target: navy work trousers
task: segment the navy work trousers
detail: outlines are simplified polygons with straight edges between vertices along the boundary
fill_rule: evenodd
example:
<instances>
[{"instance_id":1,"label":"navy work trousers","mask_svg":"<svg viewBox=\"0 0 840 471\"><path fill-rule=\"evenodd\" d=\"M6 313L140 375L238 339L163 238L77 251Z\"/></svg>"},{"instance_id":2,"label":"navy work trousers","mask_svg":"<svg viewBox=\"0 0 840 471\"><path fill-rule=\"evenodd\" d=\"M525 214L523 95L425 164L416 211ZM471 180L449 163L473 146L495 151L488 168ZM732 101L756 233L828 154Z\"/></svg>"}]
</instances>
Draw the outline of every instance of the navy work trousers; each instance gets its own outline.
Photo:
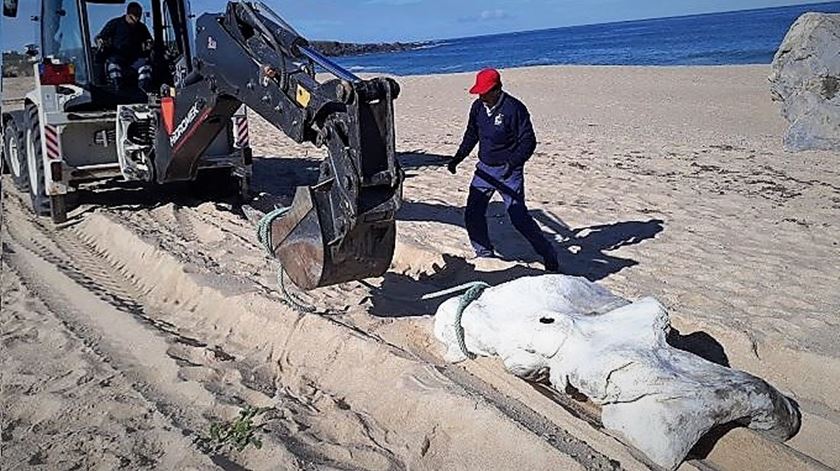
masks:
<instances>
[{"instance_id":1,"label":"navy work trousers","mask_svg":"<svg viewBox=\"0 0 840 471\"><path fill-rule=\"evenodd\" d=\"M112 56L107 59L106 68L111 85L117 89L122 89L125 85L125 73L132 72L136 75L138 87L145 93L152 93L152 68L148 59L144 58L137 59L133 62L128 62L117 56Z\"/></svg>"},{"instance_id":2,"label":"navy work trousers","mask_svg":"<svg viewBox=\"0 0 840 471\"><path fill-rule=\"evenodd\" d=\"M507 173L503 167L490 167L479 162L470 187L465 216L465 223L472 246L478 256L492 256L494 251L488 232L486 214L489 202L497 190L502 197L511 221L515 228L525 237L536 252L543 258L546 268L553 271L557 270L557 255L552 245L528 212L525 200L524 177L522 168Z\"/></svg>"}]
</instances>

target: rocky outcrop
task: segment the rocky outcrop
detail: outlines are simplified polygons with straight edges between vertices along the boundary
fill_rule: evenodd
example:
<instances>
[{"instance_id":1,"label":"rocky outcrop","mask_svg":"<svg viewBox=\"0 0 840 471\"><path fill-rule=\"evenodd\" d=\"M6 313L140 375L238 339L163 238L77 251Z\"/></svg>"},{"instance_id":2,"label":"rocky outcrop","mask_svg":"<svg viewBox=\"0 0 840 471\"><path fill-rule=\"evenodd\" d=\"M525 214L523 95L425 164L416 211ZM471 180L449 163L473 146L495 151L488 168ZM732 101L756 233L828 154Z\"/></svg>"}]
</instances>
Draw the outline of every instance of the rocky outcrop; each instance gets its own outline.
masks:
<instances>
[{"instance_id":1,"label":"rocky outcrop","mask_svg":"<svg viewBox=\"0 0 840 471\"><path fill-rule=\"evenodd\" d=\"M376 53L399 52L416 49L427 44L423 42L404 43L400 42L390 43L348 43L333 41L310 41L313 47L326 56L346 56ZM3 53L3 62L2 77L8 77L33 76L33 69L26 55L13 51Z\"/></svg>"},{"instance_id":2,"label":"rocky outcrop","mask_svg":"<svg viewBox=\"0 0 840 471\"><path fill-rule=\"evenodd\" d=\"M318 51L327 56L342 56L389 52L400 52L415 49L423 45L425 43L369 43L365 44L345 43L334 41L312 41L311 43Z\"/></svg>"},{"instance_id":3,"label":"rocky outcrop","mask_svg":"<svg viewBox=\"0 0 840 471\"><path fill-rule=\"evenodd\" d=\"M784 146L791 151L812 150L840 150L840 14L805 13L795 22L784 39L772 62L772 73L769 78L774 101L781 102L783 115L791 125L784 139Z\"/></svg>"}]
</instances>

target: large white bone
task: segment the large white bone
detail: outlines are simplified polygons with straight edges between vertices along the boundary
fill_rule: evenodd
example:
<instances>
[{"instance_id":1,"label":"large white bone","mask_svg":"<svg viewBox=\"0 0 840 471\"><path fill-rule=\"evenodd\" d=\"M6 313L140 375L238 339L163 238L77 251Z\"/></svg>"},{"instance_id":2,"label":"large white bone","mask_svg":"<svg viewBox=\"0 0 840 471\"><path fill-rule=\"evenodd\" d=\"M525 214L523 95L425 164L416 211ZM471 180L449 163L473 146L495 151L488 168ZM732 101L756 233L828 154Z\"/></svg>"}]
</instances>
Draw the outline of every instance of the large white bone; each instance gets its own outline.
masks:
<instances>
[{"instance_id":1,"label":"large white bone","mask_svg":"<svg viewBox=\"0 0 840 471\"><path fill-rule=\"evenodd\" d=\"M602 407L602 422L608 431L644 453L656 464L667 469L675 469L701 437L715 426L736 421L780 441L790 438L799 428L799 413L788 398L757 377L710 362L691 353L676 349L666 342L671 323L666 309L654 298L645 298L632 303L583 278L559 275L522 278L488 289L464 311L461 322L466 348L471 354L500 357L509 371L526 379L549 373L550 384L562 391L569 384ZM447 346L446 360L456 362L468 358L459 346L455 325L458 297L443 302L435 315L434 335Z\"/></svg>"}]
</instances>

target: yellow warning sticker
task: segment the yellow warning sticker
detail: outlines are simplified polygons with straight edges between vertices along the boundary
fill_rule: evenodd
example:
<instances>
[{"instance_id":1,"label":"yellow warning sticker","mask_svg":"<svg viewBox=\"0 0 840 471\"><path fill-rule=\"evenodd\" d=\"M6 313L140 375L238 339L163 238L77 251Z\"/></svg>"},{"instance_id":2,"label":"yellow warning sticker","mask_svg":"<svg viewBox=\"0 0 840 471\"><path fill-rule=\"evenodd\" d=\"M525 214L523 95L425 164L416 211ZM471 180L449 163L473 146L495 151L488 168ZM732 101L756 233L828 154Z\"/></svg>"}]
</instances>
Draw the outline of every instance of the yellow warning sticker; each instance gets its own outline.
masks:
<instances>
[{"instance_id":1,"label":"yellow warning sticker","mask_svg":"<svg viewBox=\"0 0 840 471\"><path fill-rule=\"evenodd\" d=\"M311 99L311 95L310 92L300 85L298 83L296 97L299 104L304 107L307 107Z\"/></svg>"}]
</instances>

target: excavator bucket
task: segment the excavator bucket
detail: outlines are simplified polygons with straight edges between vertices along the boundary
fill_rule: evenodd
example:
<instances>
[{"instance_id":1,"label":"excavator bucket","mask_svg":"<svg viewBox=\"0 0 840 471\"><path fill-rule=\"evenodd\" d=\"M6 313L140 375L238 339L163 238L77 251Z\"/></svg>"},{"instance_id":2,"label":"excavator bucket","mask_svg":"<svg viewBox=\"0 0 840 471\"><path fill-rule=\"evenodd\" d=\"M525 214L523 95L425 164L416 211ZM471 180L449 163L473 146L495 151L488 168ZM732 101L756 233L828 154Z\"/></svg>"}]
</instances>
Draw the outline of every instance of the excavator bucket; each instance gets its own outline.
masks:
<instances>
[{"instance_id":1,"label":"excavator bucket","mask_svg":"<svg viewBox=\"0 0 840 471\"><path fill-rule=\"evenodd\" d=\"M329 217L324 208L327 196L316 187L299 187L297 191L291 209L282 217L275 219L271 226L272 251L281 262L283 268L295 285L304 290L382 275L389 268L395 245L395 223L393 219L375 222L359 221L338 245L331 245L324 239L325 231L330 225L320 223L325 217Z\"/></svg>"},{"instance_id":2,"label":"excavator bucket","mask_svg":"<svg viewBox=\"0 0 840 471\"><path fill-rule=\"evenodd\" d=\"M374 79L368 82L359 81L349 88L355 98L340 113L334 114L321 127L321 142L328 149L329 157L322 165L318 184L311 187L298 187L291 209L284 216L274 220L271 229L272 250L293 282L299 287L306 290L356 280L380 276L389 268L395 247L396 228L395 217L401 202L402 174L395 156L393 100L400 90L394 81Z\"/></svg>"}]
</instances>

